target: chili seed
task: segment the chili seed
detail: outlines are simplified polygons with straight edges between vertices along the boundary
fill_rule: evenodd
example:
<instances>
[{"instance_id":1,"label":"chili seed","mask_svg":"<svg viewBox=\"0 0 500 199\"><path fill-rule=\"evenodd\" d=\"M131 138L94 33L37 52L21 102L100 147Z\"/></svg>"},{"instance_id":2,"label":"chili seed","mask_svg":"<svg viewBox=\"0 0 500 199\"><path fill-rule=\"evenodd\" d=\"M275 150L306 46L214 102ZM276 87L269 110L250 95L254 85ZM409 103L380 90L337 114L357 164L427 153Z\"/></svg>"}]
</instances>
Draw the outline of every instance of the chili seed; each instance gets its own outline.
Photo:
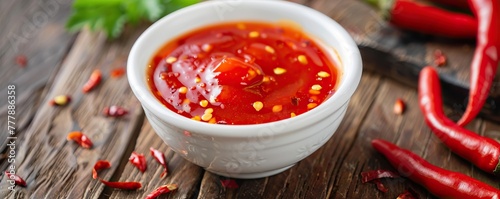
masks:
<instances>
[{"instance_id":1,"label":"chili seed","mask_svg":"<svg viewBox=\"0 0 500 199\"><path fill-rule=\"evenodd\" d=\"M263 107L263 103L259 101L257 101L253 103L253 106L256 111L260 111Z\"/></svg>"},{"instance_id":2,"label":"chili seed","mask_svg":"<svg viewBox=\"0 0 500 199\"><path fill-rule=\"evenodd\" d=\"M197 83L201 82L201 78L197 77L195 79L196 84Z\"/></svg>"},{"instance_id":3,"label":"chili seed","mask_svg":"<svg viewBox=\"0 0 500 199\"><path fill-rule=\"evenodd\" d=\"M183 104L189 104L190 102L190 100L188 99L184 99L182 103Z\"/></svg>"},{"instance_id":4,"label":"chili seed","mask_svg":"<svg viewBox=\"0 0 500 199\"><path fill-rule=\"evenodd\" d=\"M274 54L275 52L274 48L273 48L270 46L265 46L265 50L269 53Z\"/></svg>"},{"instance_id":5,"label":"chili seed","mask_svg":"<svg viewBox=\"0 0 500 199\"><path fill-rule=\"evenodd\" d=\"M329 73L324 71L320 71L320 73L319 71L317 75L322 78L325 78L330 76L330 74Z\"/></svg>"},{"instance_id":6,"label":"chili seed","mask_svg":"<svg viewBox=\"0 0 500 199\"><path fill-rule=\"evenodd\" d=\"M175 62L176 60L177 62L177 58L175 57L169 57L166 59L166 63L171 64Z\"/></svg>"},{"instance_id":7,"label":"chili seed","mask_svg":"<svg viewBox=\"0 0 500 199\"><path fill-rule=\"evenodd\" d=\"M179 88L179 93L184 94L186 94L188 90L187 87L183 87L185 86Z\"/></svg>"},{"instance_id":8,"label":"chili seed","mask_svg":"<svg viewBox=\"0 0 500 199\"><path fill-rule=\"evenodd\" d=\"M311 109L317 106L317 103L309 103L308 105L307 103L307 108L310 109Z\"/></svg>"},{"instance_id":9,"label":"chili seed","mask_svg":"<svg viewBox=\"0 0 500 199\"><path fill-rule=\"evenodd\" d=\"M291 118L295 117L296 115L293 111L290 115Z\"/></svg>"},{"instance_id":10,"label":"chili seed","mask_svg":"<svg viewBox=\"0 0 500 199\"><path fill-rule=\"evenodd\" d=\"M200 116L195 116L190 119L192 119L197 121L201 121L201 120Z\"/></svg>"},{"instance_id":11,"label":"chili seed","mask_svg":"<svg viewBox=\"0 0 500 199\"><path fill-rule=\"evenodd\" d=\"M212 117L208 122L208 123L213 124L215 124L217 122L215 118L216 117Z\"/></svg>"},{"instance_id":12,"label":"chili seed","mask_svg":"<svg viewBox=\"0 0 500 199\"><path fill-rule=\"evenodd\" d=\"M246 29L246 28L245 24L241 23L238 23L237 26L237 28L241 30Z\"/></svg>"},{"instance_id":13,"label":"chili seed","mask_svg":"<svg viewBox=\"0 0 500 199\"><path fill-rule=\"evenodd\" d=\"M210 52L213 48L213 46L209 44L203 44L202 46L202 50L205 52Z\"/></svg>"},{"instance_id":14,"label":"chili seed","mask_svg":"<svg viewBox=\"0 0 500 199\"><path fill-rule=\"evenodd\" d=\"M285 73L286 71L287 70L279 67L275 68L274 67L273 71L276 75L280 75Z\"/></svg>"},{"instance_id":15,"label":"chili seed","mask_svg":"<svg viewBox=\"0 0 500 199\"><path fill-rule=\"evenodd\" d=\"M206 113L202 115L201 118L203 121L208 121L213 118L211 117L214 116L210 113Z\"/></svg>"},{"instance_id":16,"label":"chili seed","mask_svg":"<svg viewBox=\"0 0 500 199\"><path fill-rule=\"evenodd\" d=\"M309 92L309 94L314 95L319 95L320 93L320 91L318 90L310 89Z\"/></svg>"},{"instance_id":17,"label":"chili seed","mask_svg":"<svg viewBox=\"0 0 500 199\"><path fill-rule=\"evenodd\" d=\"M276 113L282 111L282 105L275 105L272 107L272 111Z\"/></svg>"},{"instance_id":18,"label":"chili seed","mask_svg":"<svg viewBox=\"0 0 500 199\"><path fill-rule=\"evenodd\" d=\"M259 37L259 32L255 31L251 31L249 34L250 39L251 38L255 38Z\"/></svg>"},{"instance_id":19,"label":"chili seed","mask_svg":"<svg viewBox=\"0 0 500 199\"><path fill-rule=\"evenodd\" d=\"M313 90L320 91L322 89L321 85L317 84L314 85L310 88Z\"/></svg>"},{"instance_id":20,"label":"chili seed","mask_svg":"<svg viewBox=\"0 0 500 199\"><path fill-rule=\"evenodd\" d=\"M200 103L201 108L202 107L206 107L208 105L208 101L206 100L201 100Z\"/></svg>"},{"instance_id":21,"label":"chili seed","mask_svg":"<svg viewBox=\"0 0 500 199\"><path fill-rule=\"evenodd\" d=\"M209 114L213 113L213 109L211 108L209 108L204 111L205 114Z\"/></svg>"},{"instance_id":22,"label":"chili seed","mask_svg":"<svg viewBox=\"0 0 500 199\"><path fill-rule=\"evenodd\" d=\"M404 113L405 109L405 105L404 101L400 98L398 98L395 103L393 109L394 113L398 115L400 115Z\"/></svg>"},{"instance_id":23,"label":"chili seed","mask_svg":"<svg viewBox=\"0 0 500 199\"><path fill-rule=\"evenodd\" d=\"M70 102L71 98L69 96L65 95L59 95L55 97L50 101L50 104L58 106L62 106L66 105Z\"/></svg>"},{"instance_id":24,"label":"chili seed","mask_svg":"<svg viewBox=\"0 0 500 199\"><path fill-rule=\"evenodd\" d=\"M297 58L300 63L305 65L308 64L308 61L306 56L304 55L299 55Z\"/></svg>"},{"instance_id":25,"label":"chili seed","mask_svg":"<svg viewBox=\"0 0 500 199\"><path fill-rule=\"evenodd\" d=\"M264 76L262 82L266 83L269 82L270 82L270 80L269 76Z\"/></svg>"}]
</instances>

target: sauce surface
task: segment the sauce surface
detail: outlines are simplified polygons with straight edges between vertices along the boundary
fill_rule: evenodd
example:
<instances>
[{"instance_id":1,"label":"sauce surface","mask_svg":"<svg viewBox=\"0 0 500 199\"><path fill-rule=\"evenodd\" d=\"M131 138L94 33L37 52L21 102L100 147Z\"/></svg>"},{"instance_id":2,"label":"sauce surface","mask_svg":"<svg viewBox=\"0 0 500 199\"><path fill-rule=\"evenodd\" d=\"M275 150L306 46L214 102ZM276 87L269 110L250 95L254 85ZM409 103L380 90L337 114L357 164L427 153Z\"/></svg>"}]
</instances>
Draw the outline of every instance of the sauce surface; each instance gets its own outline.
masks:
<instances>
[{"instance_id":1,"label":"sauce surface","mask_svg":"<svg viewBox=\"0 0 500 199\"><path fill-rule=\"evenodd\" d=\"M153 93L161 103L171 110L186 117L205 122L221 124L254 124L271 122L296 116L314 108L334 93L338 77L337 69L323 50L309 37L298 29L289 27L285 25L254 22L239 22L214 25L195 30L179 37L165 44L152 58L147 73L148 83Z\"/></svg>"}]
</instances>

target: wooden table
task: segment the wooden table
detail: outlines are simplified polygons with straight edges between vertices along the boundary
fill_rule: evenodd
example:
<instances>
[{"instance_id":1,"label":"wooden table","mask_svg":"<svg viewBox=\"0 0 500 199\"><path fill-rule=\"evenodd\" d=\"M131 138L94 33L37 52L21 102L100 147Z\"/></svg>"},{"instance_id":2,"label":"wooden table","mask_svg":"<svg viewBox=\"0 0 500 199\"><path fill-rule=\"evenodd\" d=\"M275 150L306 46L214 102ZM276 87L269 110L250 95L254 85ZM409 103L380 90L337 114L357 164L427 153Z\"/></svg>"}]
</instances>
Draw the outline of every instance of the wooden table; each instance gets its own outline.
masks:
<instances>
[{"instance_id":1,"label":"wooden table","mask_svg":"<svg viewBox=\"0 0 500 199\"><path fill-rule=\"evenodd\" d=\"M130 47L141 33L149 24L126 28L124 35L114 41L107 40L103 34L84 31L74 34L66 32L64 24L70 12L71 0L20 0L0 2L0 94L0 129L0 170L4 171L13 165L18 175L27 181L28 187L15 187L16 192L9 191L6 177L2 176L0 186L0 198L142 198L157 187L167 183L176 183L180 186L176 192L160 198L395 198L407 188L412 188L423 198L434 198L425 189L405 178L381 180L390 191L382 194L373 184L361 184L360 172L375 169L393 169L383 157L371 148L370 141L375 138L383 138L409 149L434 164L447 169L462 172L498 188L500 181L483 172L449 151L431 132L425 124L417 103L417 93L415 89L370 71L365 71L358 89L351 100L348 112L336 133L323 147L285 172L266 178L250 180L238 180L239 189L225 189L219 182L220 177L184 160L161 141L149 124L139 103L130 90L126 77L112 78L108 75L112 69L125 66ZM295 0L298 2L314 8L334 18L347 28L361 47L369 43L363 30L373 31L374 26L358 27L352 24L376 21L385 27L389 26L375 16L374 10L358 1L348 0ZM108 188L91 177L92 166L99 159L109 160L113 165L110 170L103 171L101 177L113 181L141 181L144 187L136 191L125 191ZM500 125L496 122L478 119L466 127L480 134L494 138L500 138ZM452 56L467 63L471 57L471 44L431 41L424 50L445 46L461 45L465 47L450 51ZM88 151L66 140L66 135L73 130L82 130L94 141L94 147ZM15 85L15 135L8 133L7 96L8 85ZM97 89L87 94L81 93L81 87L95 68L101 69L105 75L103 82ZM150 146L165 152L168 161L170 174L165 178L158 178L163 169L149 154ZM101 110L108 105L120 105L128 108L130 112L126 117L118 119L102 117ZM147 154L148 171L141 173L127 161L132 151ZM72 102L66 107L55 107L48 105L53 96L64 94L72 96ZM403 115L394 115L393 104L397 98L405 99L408 108ZM16 65L15 58L21 54L28 56L28 65L23 68ZM352 9L373 17L369 21L358 20ZM366 68L378 68L371 57L363 62ZM15 164L9 164L9 153L15 154ZM391 34L407 34L389 27ZM453 114L456 107L448 107L447 113ZM427 57L429 52L415 51ZM452 68L461 66L452 62ZM9 148L14 140L14 149Z\"/></svg>"}]
</instances>

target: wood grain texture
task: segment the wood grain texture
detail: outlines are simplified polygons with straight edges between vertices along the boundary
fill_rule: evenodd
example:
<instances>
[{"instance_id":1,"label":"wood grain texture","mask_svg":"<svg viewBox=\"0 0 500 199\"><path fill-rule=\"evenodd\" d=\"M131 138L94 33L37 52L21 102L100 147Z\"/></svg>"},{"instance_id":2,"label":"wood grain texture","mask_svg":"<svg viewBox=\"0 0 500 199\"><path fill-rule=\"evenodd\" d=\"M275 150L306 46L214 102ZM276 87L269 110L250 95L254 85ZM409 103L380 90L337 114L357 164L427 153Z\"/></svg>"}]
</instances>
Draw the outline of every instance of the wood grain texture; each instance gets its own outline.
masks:
<instances>
[{"instance_id":1,"label":"wood grain texture","mask_svg":"<svg viewBox=\"0 0 500 199\"><path fill-rule=\"evenodd\" d=\"M398 30L383 22L374 9L358 1L348 0L293 0L331 16L347 29L359 45L363 53L365 70L358 89L350 101L347 114L331 139L314 153L285 172L266 178L247 180L236 180L240 187L236 189L229 189L222 186L220 176L207 172L173 152L156 134L145 117L141 107L129 88L126 76L116 79L108 76L112 69L125 66L129 51L133 43L149 24L133 27L127 27L123 36L111 42L102 34L85 30L76 35L65 32L64 22L69 12L70 0L50 0L41 2L30 0L0 1L0 24L6 28L0 29L0 44L0 117L6 118L6 86L15 83L18 92L16 113L18 130L16 167L18 174L28 182L28 188L17 187L15 192L8 191L5 176L0 178L0 198L143 198L159 186L170 183L179 184L179 190L158 198L250 198L395 198L408 187L416 190L422 198L435 198L422 187L404 178L381 180L389 189L388 193L379 192L372 183L361 184L360 172L379 168L394 170L384 158L370 147L370 140L377 138L387 139L420 155L430 162L444 168L464 173L498 188L500 181L479 170L466 161L455 155L438 140L425 124L417 102L417 93L409 79L410 87L382 76L395 76L418 72L417 66L431 62L431 54L434 49L442 49L453 59L448 67L440 70L442 74L449 73L454 82L466 81L468 69L461 68L471 59L472 43L451 41L417 35ZM105 187L99 181L91 179L91 168L98 159L106 159L112 163L112 168L100 172L100 177L112 181L140 181L144 186L136 191L125 191ZM500 124L479 119L466 126L471 130L495 139L500 139ZM66 139L67 132L80 129L94 141L94 148L87 150ZM80 91L93 69L102 69L104 76L103 82L94 90L85 95ZM168 163L169 175L160 179L162 168L149 153L150 146L165 153ZM130 113L122 118L106 118L100 112L108 105L118 105L126 107ZM128 159L132 151L145 154L148 168L143 174L130 163ZM67 107L52 107L47 104L52 97L62 94L72 95L73 100ZM0 136L0 170L6 170L9 165L5 160L7 135L3 132ZM402 115L394 115L393 110L394 100L401 97L407 103L407 111ZM13 61L18 54L26 54L29 58L28 67L20 69ZM451 118L459 117L461 107L452 105L446 108L446 114ZM391 70L405 64L410 64L415 71ZM387 71L371 72L387 63ZM0 122L0 128L6 129L6 122ZM46 12L47 20L44 16L40 12Z\"/></svg>"}]
</instances>

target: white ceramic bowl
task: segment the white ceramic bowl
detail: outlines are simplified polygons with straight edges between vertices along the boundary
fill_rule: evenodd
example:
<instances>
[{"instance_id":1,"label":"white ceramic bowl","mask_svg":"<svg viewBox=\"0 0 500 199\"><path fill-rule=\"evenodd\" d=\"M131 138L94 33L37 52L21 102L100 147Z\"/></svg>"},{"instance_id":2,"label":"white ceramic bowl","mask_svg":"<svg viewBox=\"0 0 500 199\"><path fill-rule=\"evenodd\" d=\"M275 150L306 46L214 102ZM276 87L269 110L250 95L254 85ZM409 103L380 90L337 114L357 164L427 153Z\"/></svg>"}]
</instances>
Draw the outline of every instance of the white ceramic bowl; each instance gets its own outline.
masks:
<instances>
[{"instance_id":1,"label":"white ceramic bowl","mask_svg":"<svg viewBox=\"0 0 500 199\"><path fill-rule=\"evenodd\" d=\"M207 1L177 11L159 20L146 30L138 39L133 46L128 59L127 74L131 88L141 103L147 117L157 134L176 152L191 162L200 166L211 172L221 175L236 178L259 178L276 174L289 168L315 151L329 140L338 127L344 116L350 99L357 87L362 73L362 65L359 51L355 43L346 31L338 24L330 18L314 10L304 6L284 1L262 1ZM317 107L299 116L275 122L251 125L221 125L204 123L183 117L163 106L151 92L146 82L146 68L153 54L168 41L190 30L216 23L241 20L248 21L260 21L275 22L283 20L290 20L296 22L311 36L315 38L325 46L333 60L337 60L341 77L336 93Z\"/></svg>"}]
</instances>

